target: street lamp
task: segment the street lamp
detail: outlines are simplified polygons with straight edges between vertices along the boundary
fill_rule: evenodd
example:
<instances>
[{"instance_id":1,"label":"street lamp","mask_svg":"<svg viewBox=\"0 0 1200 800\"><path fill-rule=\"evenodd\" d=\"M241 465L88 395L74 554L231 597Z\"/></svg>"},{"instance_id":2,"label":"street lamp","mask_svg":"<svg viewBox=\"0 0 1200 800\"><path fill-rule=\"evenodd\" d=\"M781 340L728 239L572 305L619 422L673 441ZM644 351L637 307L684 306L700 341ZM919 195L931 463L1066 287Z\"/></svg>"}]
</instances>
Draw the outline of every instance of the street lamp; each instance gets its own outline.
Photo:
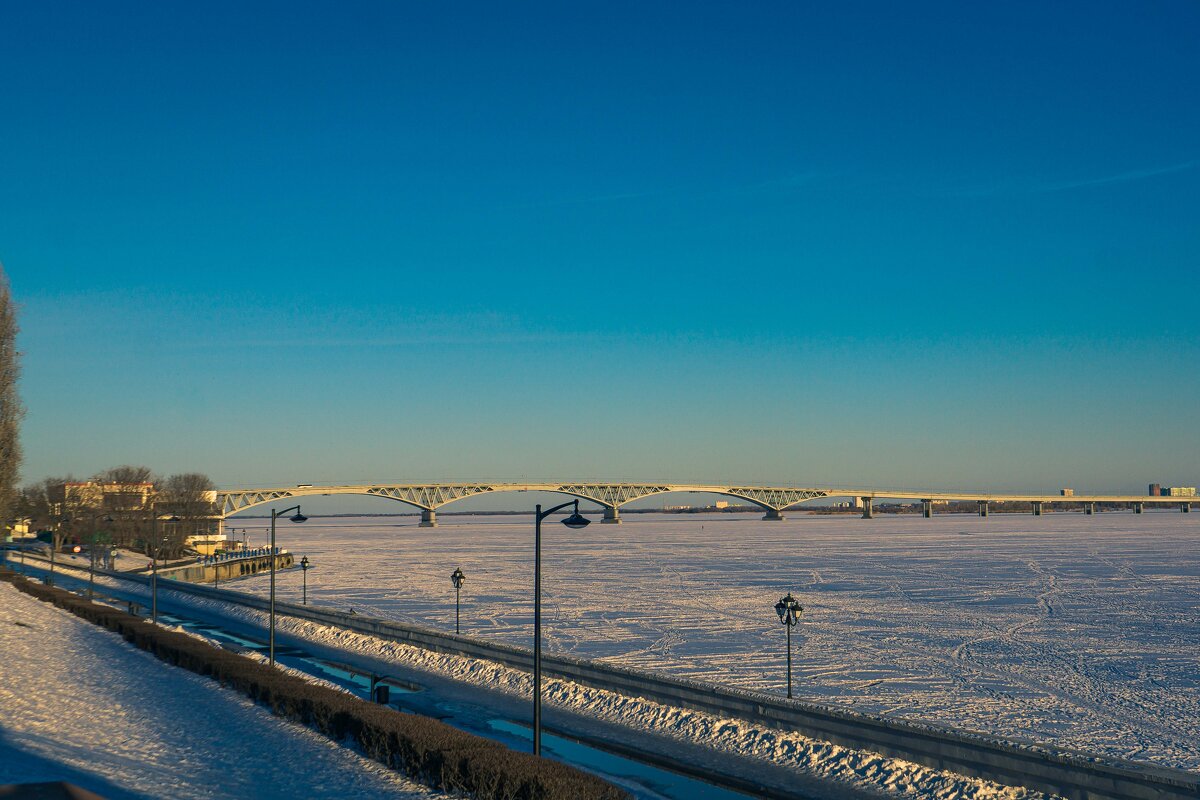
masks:
<instances>
[{"instance_id":1,"label":"street lamp","mask_svg":"<svg viewBox=\"0 0 1200 800\"><path fill-rule=\"evenodd\" d=\"M92 516L91 520L92 524L91 527L92 531L89 549L89 576L88 597L89 601L94 599L94 573L96 565L96 556L95 549L98 532L96 529L98 521L106 523L110 523L114 521L112 516L107 514L98 514Z\"/></svg>"},{"instance_id":2,"label":"street lamp","mask_svg":"<svg viewBox=\"0 0 1200 800\"><path fill-rule=\"evenodd\" d=\"M56 548L55 539L55 533L52 529L50 533L50 574L45 583L52 586L54 581ZM64 524L70 523L70 517L64 516L58 520L57 526L60 531Z\"/></svg>"},{"instance_id":3,"label":"street lamp","mask_svg":"<svg viewBox=\"0 0 1200 800\"><path fill-rule=\"evenodd\" d=\"M803 611L802 607L789 592L785 597L780 599L774 608L782 624L786 625L787 633L787 698L792 699L792 668L791 645L791 628L798 624L799 617Z\"/></svg>"},{"instance_id":4,"label":"street lamp","mask_svg":"<svg viewBox=\"0 0 1200 800\"><path fill-rule=\"evenodd\" d=\"M573 513L562 520L562 524L571 529L581 529L590 524L590 520L579 513L578 499L554 507L543 512L540 504L536 506L535 517L535 580L534 603L534 671L533 694L533 755L540 755L541 743L541 708L540 697L541 675L541 524L543 519L569 506L573 506Z\"/></svg>"},{"instance_id":5,"label":"street lamp","mask_svg":"<svg viewBox=\"0 0 1200 800\"><path fill-rule=\"evenodd\" d=\"M151 577L152 595L152 622L157 623L157 562L161 553L162 544L167 540L167 536L159 537L157 532L158 512L152 503L151 508L151 517L152 523L151 540L155 546L152 555L152 573ZM173 514L164 521L169 522L178 522L180 518Z\"/></svg>"},{"instance_id":6,"label":"street lamp","mask_svg":"<svg viewBox=\"0 0 1200 800\"><path fill-rule=\"evenodd\" d=\"M300 564L302 571L302 581L303 585L302 604L306 604L307 600L306 577L307 570L310 568L310 562L306 555L301 558Z\"/></svg>"},{"instance_id":7,"label":"street lamp","mask_svg":"<svg viewBox=\"0 0 1200 800\"><path fill-rule=\"evenodd\" d=\"M276 559L275 551L276 541L276 518L292 511L297 512L289 518L292 523L303 523L308 519L300 513L300 506L296 505L280 511L271 510L270 546L269 552L270 564L270 599L269 622L269 665L273 667L275 662L275 611Z\"/></svg>"},{"instance_id":8,"label":"street lamp","mask_svg":"<svg viewBox=\"0 0 1200 800\"><path fill-rule=\"evenodd\" d=\"M462 586L466 579L465 574L457 567L450 577L452 583L456 591L456 635L460 633L460 627L459 623L460 617L460 591Z\"/></svg>"}]
</instances>

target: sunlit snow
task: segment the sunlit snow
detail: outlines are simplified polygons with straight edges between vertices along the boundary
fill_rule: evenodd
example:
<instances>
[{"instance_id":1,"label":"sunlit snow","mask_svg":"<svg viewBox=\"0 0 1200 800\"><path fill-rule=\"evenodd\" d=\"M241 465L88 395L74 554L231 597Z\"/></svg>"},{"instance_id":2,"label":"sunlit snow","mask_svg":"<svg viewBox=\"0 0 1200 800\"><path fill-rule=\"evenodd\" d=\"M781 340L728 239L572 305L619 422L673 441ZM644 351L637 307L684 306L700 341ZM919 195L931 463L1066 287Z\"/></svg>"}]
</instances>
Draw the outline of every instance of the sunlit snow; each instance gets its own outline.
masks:
<instances>
[{"instance_id":1,"label":"sunlit snow","mask_svg":"<svg viewBox=\"0 0 1200 800\"><path fill-rule=\"evenodd\" d=\"M1200 677L1194 647L1200 628L1200 514L1126 513L914 517L884 515L873 520L796 514L780 524L746 514L628 515L623 526L595 525L578 532L547 522L544 550L546 649L666 673L778 692L784 689L784 632L771 606L790 590L806 608L795 638L795 686L799 697L1191 769L1200 769ZM532 627L532 523L528 517L441 515L439 529L418 528L414 518L320 518L279 528L279 544L312 559L307 583L311 602L452 630L455 595L448 576L458 566L468 575L463 595L463 633L528 646ZM280 575L281 598L299 600L302 574L298 569ZM242 519L257 544L262 542L262 519ZM266 592L266 580L238 581L238 590Z\"/></svg>"}]
</instances>

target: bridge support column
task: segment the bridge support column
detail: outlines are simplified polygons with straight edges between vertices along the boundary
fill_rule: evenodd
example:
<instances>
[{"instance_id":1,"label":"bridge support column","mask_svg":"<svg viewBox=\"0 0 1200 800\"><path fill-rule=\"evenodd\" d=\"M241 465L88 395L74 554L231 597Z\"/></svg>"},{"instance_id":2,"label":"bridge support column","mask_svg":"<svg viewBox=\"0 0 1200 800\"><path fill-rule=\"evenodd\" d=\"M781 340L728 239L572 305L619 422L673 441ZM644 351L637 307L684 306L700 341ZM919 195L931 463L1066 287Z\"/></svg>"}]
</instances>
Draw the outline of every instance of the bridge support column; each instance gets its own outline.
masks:
<instances>
[{"instance_id":1,"label":"bridge support column","mask_svg":"<svg viewBox=\"0 0 1200 800\"><path fill-rule=\"evenodd\" d=\"M924 518L931 518L933 515L932 504L932 500L924 499L920 502L922 502L922 512Z\"/></svg>"},{"instance_id":2,"label":"bridge support column","mask_svg":"<svg viewBox=\"0 0 1200 800\"><path fill-rule=\"evenodd\" d=\"M1181 504L1180 509L1181 513L1190 513L1191 502L1185 502Z\"/></svg>"},{"instance_id":3,"label":"bridge support column","mask_svg":"<svg viewBox=\"0 0 1200 800\"><path fill-rule=\"evenodd\" d=\"M978 513L980 517L988 517L988 501L983 500L978 501Z\"/></svg>"},{"instance_id":4,"label":"bridge support column","mask_svg":"<svg viewBox=\"0 0 1200 800\"><path fill-rule=\"evenodd\" d=\"M1093 515L1095 512L1095 502L1090 502L1085 505L1085 515Z\"/></svg>"},{"instance_id":5,"label":"bridge support column","mask_svg":"<svg viewBox=\"0 0 1200 800\"><path fill-rule=\"evenodd\" d=\"M862 517L864 519L872 519L874 515L873 512L873 497L861 497L863 510Z\"/></svg>"},{"instance_id":6,"label":"bridge support column","mask_svg":"<svg viewBox=\"0 0 1200 800\"><path fill-rule=\"evenodd\" d=\"M423 509L421 515L421 521L418 527L437 527L437 523L436 512L433 510Z\"/></svg>"},{"instance_id":7,"label":"bridge support column","mask_svg":"<svg viewBox=\"0 0 1200 800\"><path fill-rule=\"evenodd\" d=\"M772 521L780 521L785 520L781 510L776 508L767 508L766 512L762 518L763 520Z\"/></svg>"},{"instance_id":8,"label":"bridge support column","mask_svg":"<svg viewBox=\"0 0 1200 800\"><path fill-rule=\"evenodd\" d=\"M619 509L616 507L605 507L603 510L602 524L620 524L622 521L619 515Z\"/></svg>"},{"instance_id":9,"label":"bridge support column","mask_svg":"<svg viewBox=\"0 0 1200 800\"><path fill-rule=\"evenodd\" d=\"M1135 502L1133 505L1133 509L1135 514L1142 514L1144 509L1144 504L1140 502Z\"/></svg>"},{"instance_id":10,"label":"bridge support column","mask_svg":"<svg viewBox=\"0 0 1200 800\"><path fill-rule=\"evenodd\" d=\"M1039 501L1034 501L1031 503L1032 509L1032 514L1035 516L1041 516L1043 512L1043 503Z\"/></svg>"}]
</instances>

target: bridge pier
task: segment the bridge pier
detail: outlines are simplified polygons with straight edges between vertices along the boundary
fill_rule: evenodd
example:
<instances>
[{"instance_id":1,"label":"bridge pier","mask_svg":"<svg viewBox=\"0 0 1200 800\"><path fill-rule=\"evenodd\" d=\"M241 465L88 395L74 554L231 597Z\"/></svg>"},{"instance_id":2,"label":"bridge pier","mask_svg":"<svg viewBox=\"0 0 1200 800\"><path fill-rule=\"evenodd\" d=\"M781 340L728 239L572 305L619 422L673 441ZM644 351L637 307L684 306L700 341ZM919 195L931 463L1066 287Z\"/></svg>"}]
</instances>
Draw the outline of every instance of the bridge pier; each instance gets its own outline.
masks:
<instances>
[{"instance_id":1,"label":"bridge pier","mask_svg":"<svg viewBox=\"0 0 1200 800\"><path fill-rule=\"evenodd\" d=\"M603 517L601 521L604 524L621 524L622 521L619 515L619 509L616 507L605 507L603 510Z\"/></svg>"},{"instance_id":2,"label":"bridge pier","mask_svg":"<svg viewBox=\"0 0 1200 800\"><path fill-rule=\"evenodd\" d=\"M1043 513L1043 503L1039 501L1031 501L1032 511L1033 516L1041 516Z\"/></svg>"},{"instance_id":3,"label":"bridge pier","mask_svg":"<svg viewBox=\"0 0 1200 800\"><path fill-rule=\"evenodd\" d=\"M863 497L861 498L863 510L862 517L864 519L873 519L874 516L873 511L873 497Z\"/></svg>"},{"instance_id":4,"label":"bridge pier","mask_svg":"<svg viewBox=\"0 0 1200 800\"><path fill-rule=\"evenodd\" d=\"M1085 515L1093 515L1095 512L1095 502L1090 502L1085 505Z\"/></svg>"},{"instance_id":5,"label":"bridge pier","mask_svg":"<svg viewBox=\"0 0 1200 800\"><path fill-rule=\"evenodd\" d=\"M436 511L423 508L421 515L421 522L419 523L419 527L437 527Z\"/></svg>"},{"instance_id":6,"label":"bridge pier","mask_svg":"<svg viewBox=\"0 0 1200 800\"><path fill-rule=\"evenodd\" d=\"M932 504L932 500L926 499L921 500L922 506L923 518L931 518L933 515Z\"/></svg>"},{"instance_id":7,"label":"bridge pier","mask_svg":"<svg viewBox=\"0 0 1200 800\"><path fill-rule=\"evenodd\" d=\"M1135 502L1133 505L1133 509L1135 514L1142 514L1144 509L1144 504L1140 502Z\"/></svg>"},{"instance_id":8,"label":"bridge pier","mask_svg":"<svg viewBox=\"0 0 1200 800\"><path fill-rule=\"evenodd\" d=\"M762 519L768 521L780 521L785 520L781 510L776 508L767 508L765 513Z\"/></svg>"},{"instance_id":9,"label":"bridge pier","mask_svg":"<svg viewBox=\"0 0 1200 800\"><path fill-rule=\"evenodd\" d=\"M978 513L980 517L988 517L988 501L983 500L978 501Z\"/></svg>"},{"instance_id":10,"label":"bridge pier","mask_svg":"<svg viewBox=\"0 0 1200 800\"><path fill-rule=\"evenodd\" d=\"M1185 502L1181 504L1180 509L1181 513L1190 513L1191 502Z\"/></svg>"}]
</instances>

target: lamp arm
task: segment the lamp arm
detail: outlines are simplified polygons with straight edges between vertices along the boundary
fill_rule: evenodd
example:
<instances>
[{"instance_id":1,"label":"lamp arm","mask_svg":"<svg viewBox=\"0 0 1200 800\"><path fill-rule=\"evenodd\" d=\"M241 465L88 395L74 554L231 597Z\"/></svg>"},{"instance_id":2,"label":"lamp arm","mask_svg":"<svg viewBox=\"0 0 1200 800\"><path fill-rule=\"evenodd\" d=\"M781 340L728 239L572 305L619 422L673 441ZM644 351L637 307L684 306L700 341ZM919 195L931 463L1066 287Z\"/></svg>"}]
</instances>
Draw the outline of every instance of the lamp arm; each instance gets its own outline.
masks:
<instances>
[{"instance_id":1,"label":"lamp arm","mask_svg":"<svg viewBox=\"0 0 1200 800\"><path fill-rule=\"evenodd\" d=\"M273 516L276 518L285 514L291 511L299 511L301 507L299 504L295 506L278 511L272 511Z\"/></svg>"},{"instance_id":2,"label":"lamp arm","mask_svg":"<svg viewBox=\"0 0 1200 800\"><path fill-rule=\"evenodd\" d=\"M544 519L554 513L570 506L578 504L578 499L566 502L554 507L540 513L537 518L539 521Z\"/></svg>"}]
</instances>

